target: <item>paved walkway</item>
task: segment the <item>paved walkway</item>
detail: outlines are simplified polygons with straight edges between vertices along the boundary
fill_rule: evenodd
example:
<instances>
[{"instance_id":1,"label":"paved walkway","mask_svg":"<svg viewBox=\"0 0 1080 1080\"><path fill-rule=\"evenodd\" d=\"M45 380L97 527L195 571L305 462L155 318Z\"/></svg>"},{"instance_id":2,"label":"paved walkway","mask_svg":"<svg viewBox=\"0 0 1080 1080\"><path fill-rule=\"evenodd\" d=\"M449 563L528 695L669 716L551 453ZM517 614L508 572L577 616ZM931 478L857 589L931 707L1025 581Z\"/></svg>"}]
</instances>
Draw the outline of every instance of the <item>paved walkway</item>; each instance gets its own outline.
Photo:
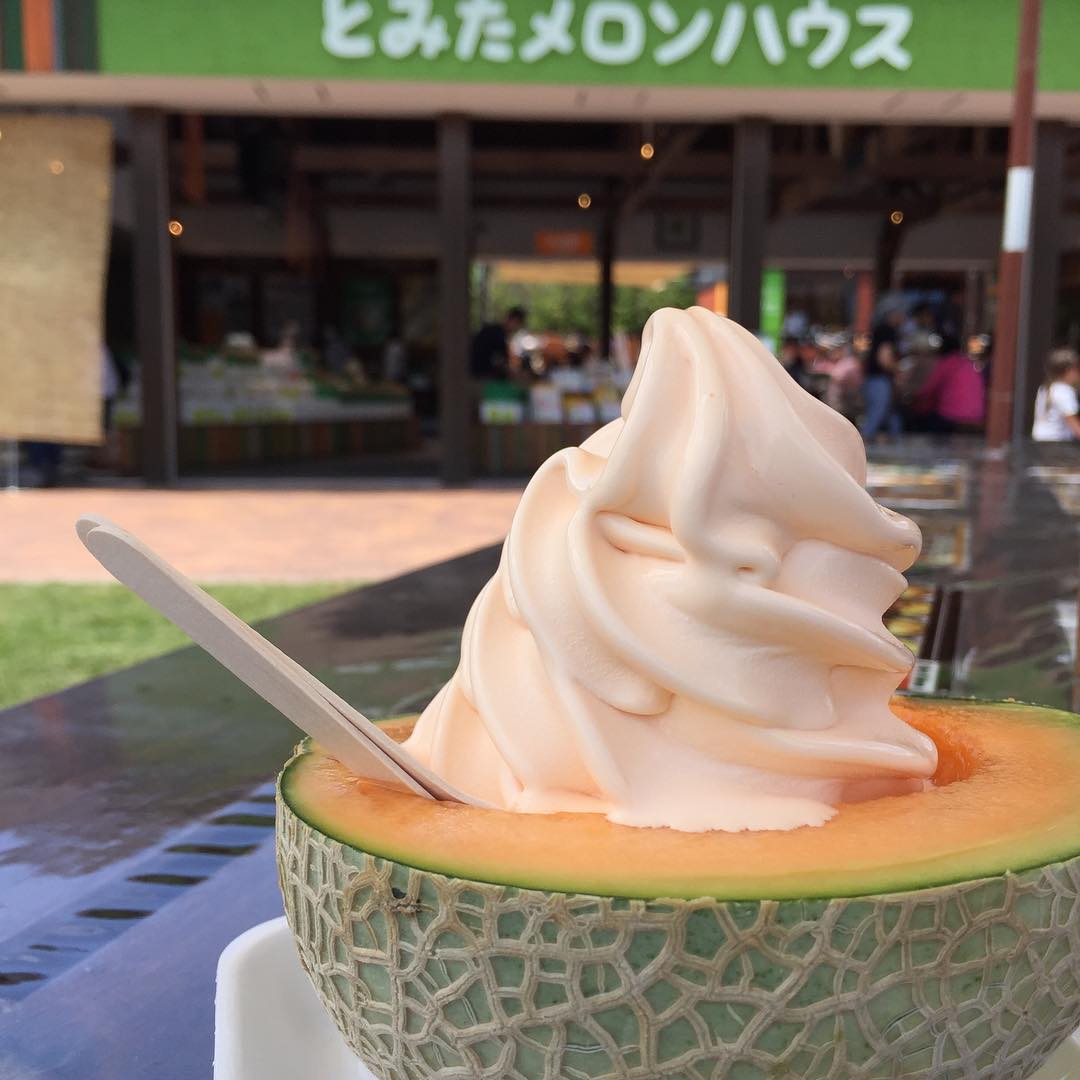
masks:
<instances>
[{"instance_id":1,"label":"paved walkway","mask_svg":"<svg viewBox=\"0 0 1080 1080\"><path fill-rule=\"evenodd\" d=\"M73 524L81 513L100 513L132 531L185 573L199 581L372 581L384 579L503 539L521 491L516 488L483 488L445 491L434 486L399 484L379 488L374 485L334 491L245 485L169 491L111 488L29 490L0 494L0 581L15 582L111 580L77 541Z\"/></svg>"}]
</instances>

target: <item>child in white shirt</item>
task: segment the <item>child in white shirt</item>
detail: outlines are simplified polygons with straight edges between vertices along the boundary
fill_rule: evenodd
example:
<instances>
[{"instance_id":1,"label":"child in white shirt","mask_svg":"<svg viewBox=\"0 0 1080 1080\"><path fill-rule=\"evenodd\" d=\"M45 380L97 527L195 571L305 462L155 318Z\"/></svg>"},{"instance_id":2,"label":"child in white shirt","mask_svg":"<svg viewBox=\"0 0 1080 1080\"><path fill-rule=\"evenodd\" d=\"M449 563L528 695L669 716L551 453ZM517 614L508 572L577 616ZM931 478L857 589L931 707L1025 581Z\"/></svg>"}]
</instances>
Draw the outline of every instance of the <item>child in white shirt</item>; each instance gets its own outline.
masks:
<instances>
[{"instance_id":1,"label":"child in white shirt","mask_svg":"<svg viewBox=\"0 0 1080 1080\"><path fill-rule=\"evenodd\" d=\"M1080 383L1080 360L1072 349L1059 349L1051 353L1047 366L1047 376L1037 393L1032 436L1035 441L1067 441L1080 438L1080 404L1076 388Z\"/></svg>"}]
</instances>

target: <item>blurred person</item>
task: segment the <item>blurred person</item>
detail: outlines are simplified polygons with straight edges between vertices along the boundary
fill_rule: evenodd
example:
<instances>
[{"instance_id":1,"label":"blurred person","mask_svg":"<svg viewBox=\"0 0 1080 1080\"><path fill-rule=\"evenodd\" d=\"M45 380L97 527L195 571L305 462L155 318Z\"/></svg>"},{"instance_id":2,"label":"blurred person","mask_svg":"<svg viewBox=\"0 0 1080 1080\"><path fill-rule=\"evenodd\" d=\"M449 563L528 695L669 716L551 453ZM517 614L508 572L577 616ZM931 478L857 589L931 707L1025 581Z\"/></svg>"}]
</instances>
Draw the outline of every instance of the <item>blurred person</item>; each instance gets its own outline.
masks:
<instances>
[{"instance_id":1,"label":"blurred person","mask_svg":"<svg viewBox=\"0 0 1080 1080\"><path fill-rule=\"evenodd\" d=\"M98 459L102 465L111 465L116 456L112 417L115 401L126 383L125 374L120 368L108 346L103 342L99 349L101 407L103 443ZM25 444L29 463L36 474L36 483L42 487L55 487L60 482L60 470L63 458L63 444L56 442L30 441Z\"/></svg>"},{"instance_id":2,"label":"blurred person","mask_svg":"<svg viewBox=\"0 0 1080 1080\"><path fill-rule=\"evenodd\" d=\"M941 354L941 331L936 309L928 302L922 301L915 304L900 330L899 354L900 358L894 382L895 398L899 407L912 401L929 378Z\"/></svg>"},{"instance_id":3,"label":"blurred person","mask_svg":"<svg viewBox=\"0 0 1080 1080\"><path fill-rule=\"evenodd\" d=\"M940 330L943 336L952 336L962 341L964 326L965 294L963 289L955 288L950 291L940 313Z\"/></svg>"},{"instance_id":4,"label":"blurred person","mask_svg":"<svg viewBox=\"0 0 1080 1080\"><path fill-rule=\"evenodd\" d=\"M912 307L908 316L903 322L900 330L901 350L903 354L914 352L926 352L935 345L934 339L939 330L937 317L933 306L928 301L919 301Z\"/></svg>"},{"instance_id":5,"label":"blurred person","mask_svg":"<svg viewBox=\"0 0 1080 1080\"><path fill-rule=\"evenodd\" d=\"M300 336L300 324L294 320L289 320L283 325L279 344L274 348L263 350L260 356L261 365L266 369L288 372L298 370L300 366L299 342Z\"/></svg>"},{"instance_id":6,"label":"blurred person","mask_svg":"<svg viewBox=\"0 0 1080 1080\"><path fill-rule=\"evenodd\" d=\"M986 389L982 372L970 355L962 350L958 337L943 331L940 354L929 376L916 395L912 410L922 430L945 434L980 428L985 419Z\"/></svg>"},{"instance_id":7,"label":"blurred person","mask_svg":"<svg viewBox=\"0 0 1080 1080\"><path fill-rule=\"evenodd\" d=\"M783 340L778 358L784 368L800 387L809 391L812 384L810 366L806 363L804 346L797 337L787 336Z\"/></svg>"},{"instance_id":8,"label":"blurred person","mask_svg":"<svg viewBox=\"0 0 1080 1080\"><path fill-rule=\"evenodd\" d=\"M807 338L802 341L799 351L799 356L804 371L811 373L823 370L822 362L825 358L825 352L814 339Z\"/></svg>"},{"instance_id":9,"label":"blurred person","mask_svg":"<svg viewBox=\"0 0 1080 1080\"><path fill-rule=\"evenodd\" d=\"M896 406L896 376L899 369L900 351L900 328L904 321L904 311L902 305L896 304L886 309L872 332L870 346L866 358L863 385L864 412L861 433L865 441L870 442L879 436L883 431L892 436L899 436L902 431L902 421Z\"/></svg>"},{"instance_id":10,"label":"blurred person","mask_svg":"<svg viewBox=\"0 0 1080 1080\"><path fill-rule=\"evenodd\" d=\"M849 342L832 350L831 365L829 371L829 380L825 396L826 403L836 411L852 421L858 415L862 402L862 387L864 379L863 363Z\"/></svg>"},{"instance_id":11,"label":"blurred person","mask_svg":"<svg viewBox=\"0 0 1080 1080\"><path fill-rule=\"evenodd\" d=\"M794 336L786 336L782 340L778 356L778 358L783 366L790 373L795 364L799 362L800 358L800 343L798 338Z\"/></svg>"},{"instance_id":12,"label":"blurred person","mask_svg":"<svg viewBox=\"0 0 1080 1080\"><path fill-rule=\"evenodd\" d=\"M58 485L63 451L61 443L41 441L27 441L25 445L29 464L34 474L34 483L41 487L53 487Z\"/></svg>"},{"instance_id":13,"label":"blurred person","mask_svg":"<svg viewBox=\"0 0 1080 1080\"><path fill-rule=\"evenodd\" d=\"M810 316L805 312L794 308L786 313L783 321L782 332L784 339L792 339L797 342L810 332Z\"/></svg>"},{"instance_id":14,"label":"blurred person","mask_svg":"<svg viewBox=\"0 0 1080 1080\"><path fill-rule=\"evenodd\" d=\"M502 322L487 323L478 330L473 339L470 352L470 373L474 379L506 379L511 371L510 339L524 328L528 315L524 308L516 306L508 310Z\"/></svg>"},{"instance_id":15,"label":"blurred person","mask_svg":"<svg viewBox=\"0 0 1080 1080\"><path fill-rule=\"evenodd\" d=\"M381 379L387 383L402 384L406 383L408 375L408 356L406 344L400 338L392 337L385 342L381 360Z\"/></svg>"},{"instance_id":16,"label":"blurred person","mask_svg":"<svg viewBox=\"0 0 1080 1080\"><path fill-rule=\"evenodd\" d=\"M1035 441L1050 442L1070 441L1080 438L1080 405L1076 388L1080 383L1080 361L1073 349L1057 349L1052 352L1048 360L1045 380L1037 392L1032 437Z\"/></svg>"},{"instance_id":17,"label":"blurred person","mask_svg":"<svg viewBox=\"0 0 1080 1080\"><path fill-rule=\"evenodd\" d=\"M324 332L323 365L327 370L337 373L343 372L350 358L351 353L348 345L335 327L329 325Z\"/></svg>"},{"instance_id":18,"label":"blurred person","mask_svg":"<svg viewBox=\"0 0 1080 1080\"><path fill-rule=\"evenodd\" d=\"M106 343L101 344L101 377L103 442L98 459L101 465L108 468L114 467L119 457L119 448L117 444L113 414L116 400L127 387L130 380L128 373L117 361L112 351Z\"/></svg>"},{"instance_id":19,"label":"blurred person","mask_svg":"<svg viewBox=\"0 0 1080 1080\"><path fill-rule=\"evenodd\" d=\"M576 334L568 346L566 362L572 368L586 368L592 359L592 347L583 334Z\"/></svg>"}]
</instances>

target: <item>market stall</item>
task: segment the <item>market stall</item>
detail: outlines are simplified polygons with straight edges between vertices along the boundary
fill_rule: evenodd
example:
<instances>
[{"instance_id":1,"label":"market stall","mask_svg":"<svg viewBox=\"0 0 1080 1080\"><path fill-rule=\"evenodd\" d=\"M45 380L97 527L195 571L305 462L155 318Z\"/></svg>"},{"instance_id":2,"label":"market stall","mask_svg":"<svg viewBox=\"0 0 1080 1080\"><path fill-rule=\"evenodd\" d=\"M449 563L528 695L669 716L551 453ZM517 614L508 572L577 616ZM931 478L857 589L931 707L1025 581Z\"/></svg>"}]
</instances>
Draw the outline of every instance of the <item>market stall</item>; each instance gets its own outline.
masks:
<instances>
[{"instance_id":1,"label":"market stall","mask_svg":"<svg viewBox=\"0 0 1080 1080\"><path fill-rule=\"evenodd\" d=\"M402 384L368 381L349 373L330 374L300 360L274 364L274 356L245 355L243 350L230 352L189 350L179 361L179 456L182 469L206 469L343 457L411 449L418 443L418 427L411 396ZM119 465L124 472L139 471L142 431L140 406L141 394L137 373L115 408Z\"/></svg>"}]
</instances>

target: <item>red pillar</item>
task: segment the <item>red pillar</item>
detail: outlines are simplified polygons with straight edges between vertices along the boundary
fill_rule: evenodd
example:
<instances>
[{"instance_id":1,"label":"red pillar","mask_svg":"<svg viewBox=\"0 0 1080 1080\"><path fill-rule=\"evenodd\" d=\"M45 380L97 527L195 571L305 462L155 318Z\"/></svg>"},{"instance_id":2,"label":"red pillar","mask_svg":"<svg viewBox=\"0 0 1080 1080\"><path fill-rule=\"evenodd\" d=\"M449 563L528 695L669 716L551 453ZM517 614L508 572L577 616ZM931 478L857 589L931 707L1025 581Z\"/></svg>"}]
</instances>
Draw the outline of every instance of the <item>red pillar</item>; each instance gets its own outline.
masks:
<instances>
[{"instance_id":1,"label":"red pillar","mask_svg":"<svg viewBox=\"0 0 1080 1080\"><path fill-rule=\"evenodd\" d=\"M1033 186L1032 163L1035 95L1037 80L1041 0L1022 0L1016 80L1014 93L1002 242L998 276L997 307L988 409L987 442L991 448L1006 447L1012 439L1017 355L1019 337L1022 278L1029 237Z\"/></svg>"},{"instance_id":2,"label":"red pillar","mask_svg":"<svg viewBox=\"0 0 1080 1080\"><path fill-rule=\"evenodd\" d=\"M876 297L874 273L870 271L862 271L857 274L855 285L855 305L853 327L854 333L869 333L871 330Z\"/></svg>"}]
</instances>

